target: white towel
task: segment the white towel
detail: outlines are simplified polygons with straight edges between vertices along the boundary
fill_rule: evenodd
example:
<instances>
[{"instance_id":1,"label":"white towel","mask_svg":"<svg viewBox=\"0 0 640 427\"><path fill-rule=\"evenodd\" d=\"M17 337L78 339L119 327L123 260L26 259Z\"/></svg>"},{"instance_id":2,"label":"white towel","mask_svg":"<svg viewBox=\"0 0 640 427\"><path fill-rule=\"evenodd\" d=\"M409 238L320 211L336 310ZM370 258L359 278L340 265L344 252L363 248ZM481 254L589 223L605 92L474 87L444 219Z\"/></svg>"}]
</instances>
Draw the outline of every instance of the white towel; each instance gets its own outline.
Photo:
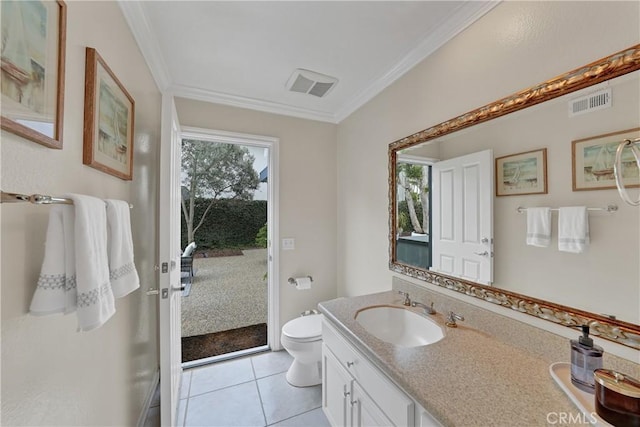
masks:
<instances>
[{"instance_id":1,"label":"white towel","mask_svg":"<svg viewBox=\"0 0 640 427\"><path fill-rule=\"evenodd\" d=\"M551 211L549 207L531 207L527 209L527 223L526 244L529 245L541 247L547 247L550 245L551 237Z\"/></svg>"},{"instance_id":2,"label":"white towel","mask_svg":"<svg viewBox=\"0 0 640 427\"><path fill-rule=\"evenodd\" d=\"M114 299L109 280L109 271L107 249L107 228L105 204L103 200L88 196L72 194L65 196L73 199L75 214L75 259L77 290L77 305L78 327L80 331L87 331L102 326L115 312Z\"/></svg>"},{"instance_id":3,"label":"white towel","mask_svg":"<svg viewBox=\"0 0 640 427\"><path fill-rule=\"evenodd\" d=\"M585 251L589 241L589 229L587 208L583 206L579 207L565 207L559 208L558 227L558 246L559 250L574 253L581 253Z\"/></svg>"},{"instance_id":4,"label":"white towel","mask_svg":"<svg viewBox=\"0 0 640 427\"><path fill-rule=\"evenodd\" d=\"M36 289L30 305L30 313L34 315L45 315L57 313L69 313L76 310L76 301L77 297L76 288L75 259L74 249L75 245L74 218L74 207L69 205L55 205L50 210L46 241L44 258Z\"/></svg>"},{"instance_id":5,"label":"white towel","mask_svg":"<svg viewBox=\"0 0 640 427\"><path fill-rule=\"evenodd\" d=\"M109 265L111 286L113 293L116 298L121 298L139 288L139 277L134 262L133 243L132 238L129 207L127 202L119 200L109 200L105 200L107 216L108 242Z\"/></svg>"}]
</instances>

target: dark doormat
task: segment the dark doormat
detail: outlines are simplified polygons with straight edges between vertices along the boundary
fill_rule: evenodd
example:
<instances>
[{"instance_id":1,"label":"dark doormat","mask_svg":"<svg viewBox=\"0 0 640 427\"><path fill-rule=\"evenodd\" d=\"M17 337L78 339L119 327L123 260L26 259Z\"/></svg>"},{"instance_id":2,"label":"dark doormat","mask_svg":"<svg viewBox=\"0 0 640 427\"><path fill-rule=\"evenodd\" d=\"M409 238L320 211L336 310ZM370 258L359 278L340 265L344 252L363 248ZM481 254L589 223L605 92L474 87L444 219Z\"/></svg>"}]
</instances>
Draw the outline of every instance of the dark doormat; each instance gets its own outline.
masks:
<instances>
[{"instance_id":1,"label":"dark doormat","mask_svg":"<svg viewBox=\"0 0 640 427\"><path fill-rule=\"evenodd\" d=\"M266 323L219 332L182 338L182 362L197 360L261 346L267 345L267 327Z\"/></svg>"}]
</instances>

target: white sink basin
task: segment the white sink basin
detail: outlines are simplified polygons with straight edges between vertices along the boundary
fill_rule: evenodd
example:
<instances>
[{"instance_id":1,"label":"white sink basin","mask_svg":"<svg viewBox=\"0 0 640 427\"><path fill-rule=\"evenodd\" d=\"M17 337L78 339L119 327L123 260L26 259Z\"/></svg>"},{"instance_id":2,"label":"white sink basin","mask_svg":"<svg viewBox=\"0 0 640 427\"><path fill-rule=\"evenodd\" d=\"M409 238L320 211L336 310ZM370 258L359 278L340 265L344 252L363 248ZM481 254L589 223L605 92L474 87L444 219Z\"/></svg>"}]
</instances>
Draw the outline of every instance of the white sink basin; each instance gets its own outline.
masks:
<instances>
[{"instance_id":1,"label":"white sink basin","mask_svg":"<svg viewBox=\"0 0 640 427\"><path fill-rule=\"evenodd\" d=\"M373 306L359 310L356 314L355 319L365 330L379 339L388 343L403 347L414 347L432 344L442 339L444 335L442 328L434 322L425 317L404 308L392 306Z\"/></svg>"}]
</instances>

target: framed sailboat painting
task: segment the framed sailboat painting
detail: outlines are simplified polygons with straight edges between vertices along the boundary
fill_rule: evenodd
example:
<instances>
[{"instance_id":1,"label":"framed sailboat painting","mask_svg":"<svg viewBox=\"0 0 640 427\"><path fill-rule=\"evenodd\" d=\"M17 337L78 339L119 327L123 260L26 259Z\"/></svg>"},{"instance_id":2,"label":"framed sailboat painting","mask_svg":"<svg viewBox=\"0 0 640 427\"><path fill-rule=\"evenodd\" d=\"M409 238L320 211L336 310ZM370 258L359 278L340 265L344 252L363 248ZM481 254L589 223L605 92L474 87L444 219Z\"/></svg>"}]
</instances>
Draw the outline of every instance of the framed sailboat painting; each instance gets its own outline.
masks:
<instances>
[{"instance_id":1,"label":"framed sailboat painting","mask_svg":"<svg viewBox=\"0 0 640 427\"><path fill-rule=\"evenodd\" d=\"M573 191L609 189L617 189L614 174L614 166L617 148L623 141L640 137L640 128L636 128L572 141L572 157ZM633 154L629 148L622 150L621 157L622 176L626 187L640 187L638 165Z\"/></svg>"},{"instance_id":2,"label":"framed sailboat painting","mask_svg":"<svg viewBox=\"0 0 640 427\"><path fill-rule=\"evenodd\" d=\"M547 148L542 149L516 154L496 158L496 196L503 196L533 194L547 194L547 171L546 160Z\"/></svg>"},{"instance_id":3,"label":"framed sailboat painting","mask_svg":"<svg viewBox=\"0 0 640 427\"><path fill-rule=\"evenodd\" d=\"M1 23L2 35L1 58L1 125L2 129L50 148L61 149L63 145L62 141L66 29L66 4L62 1L16 1L2 0L1 5Z\"/></svg>"},{"instance_id":4,"label":"framed sailboat painting","mask_svg":"<svg viewBox=\"0 0 640 427\"><path fill-rule=\"evenodd\" d=\"M133 99L94 48L86 47L85 87L83 163L124 180L132 180L133 147L135 104Z\"/></svg>"}]
</instances>

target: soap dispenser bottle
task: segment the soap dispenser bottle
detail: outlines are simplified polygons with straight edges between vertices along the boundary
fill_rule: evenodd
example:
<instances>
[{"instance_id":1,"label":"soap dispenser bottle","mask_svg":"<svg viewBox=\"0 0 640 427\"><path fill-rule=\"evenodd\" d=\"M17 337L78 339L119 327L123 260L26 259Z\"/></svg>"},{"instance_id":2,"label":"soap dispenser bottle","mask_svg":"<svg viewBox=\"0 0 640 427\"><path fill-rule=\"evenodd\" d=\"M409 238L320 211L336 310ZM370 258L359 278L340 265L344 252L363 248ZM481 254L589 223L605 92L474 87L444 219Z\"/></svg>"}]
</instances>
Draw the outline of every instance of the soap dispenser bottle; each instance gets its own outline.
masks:
<instances>
[{"instance_id":1,"label":"soap dispenser bottle","mask_svg":"<svg viewBox=\"0 0 640 427\"><path fill-rule=\"evenodd\" d=\"M593 341L589 336L589 325L582 325L582 335L576 340L571 340L571 382L577 387L582 390L590 393L594 393L595 380L594 379L594 371L603 367L602 363L603 349L593 343Z\"/></svg>"}]
</instances>

